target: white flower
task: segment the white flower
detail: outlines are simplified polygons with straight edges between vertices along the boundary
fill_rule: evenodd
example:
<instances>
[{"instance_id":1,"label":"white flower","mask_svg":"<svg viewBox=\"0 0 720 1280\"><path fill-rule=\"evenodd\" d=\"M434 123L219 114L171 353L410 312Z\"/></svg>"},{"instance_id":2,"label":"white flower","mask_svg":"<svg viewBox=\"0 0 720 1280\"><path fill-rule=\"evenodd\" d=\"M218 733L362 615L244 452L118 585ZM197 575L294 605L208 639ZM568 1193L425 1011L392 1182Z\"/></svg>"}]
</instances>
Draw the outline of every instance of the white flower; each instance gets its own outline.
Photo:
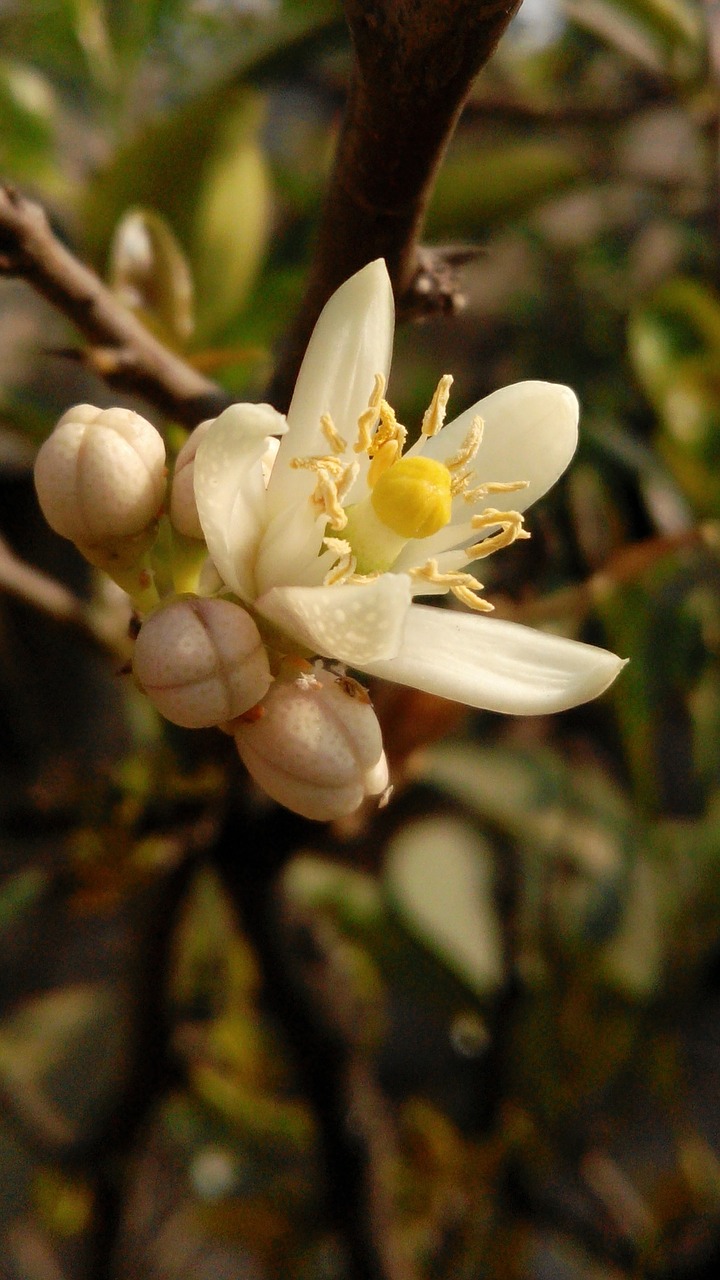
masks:
<instances>
[{"instance_id":1,"label":"white flower","mask_svg":"<svg viewBox=\"0 0 720 1280\"><path fill-rule=\"evenodd\" d=\"M393 295L383 261L375 261L346 282L330 299L317 323L300 371L287 420L266 405L234 405L204 433L194 459L194 487L199 519L211 557L224 584L253 614L271 649L333 658L367 673L482 708L517 714L556 712L599 695L619 673L623 660L604 650L475 613L414 604L413 596L450 591L477 611L490 608L479 594L481 585L465 570L469 563L525 534L519 514L555 482L573 457L577 438L578 401L568 388L541 382L524 382L496 391L443 427L450 377L442 378L424 421L421 439L402 456L405 432L383 398L390 363L393 332ZM283 436L268 483L262 470L268 435ZM512 493L512 510L498 510L498 494Z\"/></svg>"}]
</instances>

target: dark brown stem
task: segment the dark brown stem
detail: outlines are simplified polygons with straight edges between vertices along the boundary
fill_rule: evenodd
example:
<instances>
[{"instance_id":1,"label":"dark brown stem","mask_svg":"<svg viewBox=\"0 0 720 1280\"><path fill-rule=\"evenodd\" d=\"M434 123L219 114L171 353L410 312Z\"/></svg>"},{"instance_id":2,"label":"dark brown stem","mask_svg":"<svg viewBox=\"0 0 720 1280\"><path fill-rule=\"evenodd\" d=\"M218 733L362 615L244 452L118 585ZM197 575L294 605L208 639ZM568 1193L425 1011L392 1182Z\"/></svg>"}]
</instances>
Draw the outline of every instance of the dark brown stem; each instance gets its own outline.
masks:
<instances>
[{"instance_id":1,"label":"dark brown stem","mask_svg":"<svg viewBox=\"0 0 720 1280\"><path fill-rule=\"evenodd\" d=\"M219 386L201 375L153 336L132 313L127 310L91 269L78 260L54 234L43 209L8 186L0 187L0 274L22 278L73 322L93 348L87 361L110 385L122 391L141 396L171 418L192 427L205 418L217 416L232 400Z\"/></svg>"},{"instance_id":2,"label":"dark brown stem","mask_svg":"<svg viewBox=\"0 0 720 1280\"><path fill-rule=\"evenodd\" d=\"M268 394L272 404L286 410L301 360L318 314L331 293L354 272L377 257L385 257L397 298L403 295L414 275L416 245L437 170L475 75L486 62L522 0L344 0L356 55L348 103L319 229L317 247L303 303Z\"/></svg>"}]
</instances>

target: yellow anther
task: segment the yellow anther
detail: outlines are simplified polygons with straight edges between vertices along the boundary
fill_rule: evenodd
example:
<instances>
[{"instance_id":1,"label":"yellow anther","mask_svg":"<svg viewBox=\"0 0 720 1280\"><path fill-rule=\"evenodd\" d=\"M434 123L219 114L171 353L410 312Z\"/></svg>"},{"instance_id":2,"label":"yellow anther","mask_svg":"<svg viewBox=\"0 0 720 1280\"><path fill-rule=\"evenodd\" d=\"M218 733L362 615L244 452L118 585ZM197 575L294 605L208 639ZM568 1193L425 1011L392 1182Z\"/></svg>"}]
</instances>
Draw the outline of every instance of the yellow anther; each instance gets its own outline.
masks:
<instances>
[{"instance_id":1,"label":"yellow anther","mask_svg":"<svg viewBox=\"0 0 720 1280\"><path fill-rule=\"evenodd\" d=\"M480 542L467 548L465 552L468 562L488 556L517 540L527 539L532 535L523 528L523 516L515 511L500 511L490 508L473 517L471 521L472 528L477 530L499 526L498 530Z\"/></svg>"},{"instance_id":2,"label":"yellow anther","mask_svg":"<svg viewBox=\"0 0 720 1280\"><path fill-rule=\"evenodd\" d=\"M468 573L458 571L440 572L436 559L430 559L422 566L411 569L410 574L415 580L442 587L449 591L470 608L482 612L492 612L494 607L490 602L481 598L478 594L483 588L483 584Z\"/></svg>"},{"instance_id":3,"label":"yellow anther","mask_svg":"<svg viewBox=\"0 0 720 1280\"><path fill-rule=\"evenodd\" d=\"M426 437L433 437L440 431L444 423L449 395L453 380L452 375L447 374L442 376L433 395L431 402L423 417L421 434Z\"/></svg>"},{"instance_id":4,"label":"yellow anther","mask_svg":"<svg viewBox=\"0 0 720 1280\"><path fill-rule=\"evenodd\" d=\"M358 453L368 452L372 439L372 435L378 420L380 407L385 387L385 380L382 374L377 373L374 377L374 386L368 403L368 407L360 416L358 420L358 437L354 446L354 451Z\"/></svg>"},{"instance_id":5,"label":"yellow anther","mask_svg":"<svg viewBox=\"0 0 720 1280\"><path fill-rule=\"evenodd\" d=\"M438 461L416 455L408 458L401 458L381 475L371 493L371 501L374 512L385 526L403 538L425 538L437 532L449 522L451 514L451 476L446 467Z\"/></svg>"},{"instance_id":6,"label":"yellow anther","mask_svg":"<svg viewBox=\"0 0 720 1280\"><path fill-rule=\"evenodd\" d=\"M331 415L328 413L321 416L321 428L333 454L343 454L347 447L347 443L339 434L333 422Z\"/></svg>"}]
</instances>

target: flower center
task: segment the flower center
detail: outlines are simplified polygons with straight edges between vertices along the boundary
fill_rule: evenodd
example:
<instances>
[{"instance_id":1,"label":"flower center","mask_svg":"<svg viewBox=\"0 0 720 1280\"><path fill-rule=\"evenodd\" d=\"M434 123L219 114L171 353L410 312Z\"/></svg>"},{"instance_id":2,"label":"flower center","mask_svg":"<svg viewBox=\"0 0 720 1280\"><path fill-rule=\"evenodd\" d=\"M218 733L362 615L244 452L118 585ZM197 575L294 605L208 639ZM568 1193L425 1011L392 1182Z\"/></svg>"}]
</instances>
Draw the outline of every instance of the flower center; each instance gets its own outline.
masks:
<instances>
[{"instance_id":1,"label":"flower center","mask_svg":"<svg viewBox=\"0 0 720 1280\"><path fill-rule=\"evenodd\" d=\"M359 463L347 461L347 445L327 413L321 419L321 427L331 451L328 455L292 459L291 467L314 471L318 480L311 501L318 515L326 517L327 527L343 537L326 536L323 541L331 566L324 579L324 585L367 582L391 569L408 542L430 538L451 523L454 498L474 506L494 494L504 494L526 488L526 481L488 482L472 487L475 460L482 440L483 420L475 416L459 449L442 462L423 453L424 444L443 429L452 376L442 376L422 421L421 436L409 456L402 456L408 433L384 397L385 379L378 373L367 409L360 414L353 452L367 455L367 496L349 506L343 505L359 473ZM493 607L479 595L483 585L464 570L464 566L520 539L529 537L519 512L485 507L458 530L459 550L450 550L406 570L418 585L432 591L450 591L470 607L485 612ZM482 541L470 543L475 531L483 531Z\"/></svg>"},{"instance_id":2,"label":"flower center","mask_svg":"<svg viewBox=\"0 0 720 1280\"><path fill-rule=\"evenodd\" d=\"M371 492L372 508L381 522L396 534L405 539L422 539L430 536L448 524L451 516L452 496L451 492L452 478L448 468L440 462L423 456L411 456L398 459L381 474Z\"/></svg>"}]
</instances>

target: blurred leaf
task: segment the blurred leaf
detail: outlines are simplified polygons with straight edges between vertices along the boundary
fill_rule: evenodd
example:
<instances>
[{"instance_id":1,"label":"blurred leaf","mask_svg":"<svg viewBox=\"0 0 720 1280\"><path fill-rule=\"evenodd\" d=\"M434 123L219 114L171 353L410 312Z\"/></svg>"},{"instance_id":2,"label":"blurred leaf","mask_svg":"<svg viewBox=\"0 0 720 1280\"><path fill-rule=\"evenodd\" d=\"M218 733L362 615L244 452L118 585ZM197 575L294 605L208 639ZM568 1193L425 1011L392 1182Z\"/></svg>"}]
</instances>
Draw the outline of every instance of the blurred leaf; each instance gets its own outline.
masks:
<instances>
[{"instance_id":1,"label":"blurred leaf","mask_svg":"<svg viewBox=\"0 0 720 1280\"><path fill-rule=\"evenodd\" d=\"M303 1101L277 1097L245 1085L237 1079L208 1064L202 1064L193 1068L190 1076L193 1089L199 1098L232 1126L233 1132L244 1140L262 1147L267 1144L288 1154L309 1148L315 1140L315 1125L309 1106Z\"/></svg>"},{"instance_id":2,"label":"blurred leaf","mask_svg":"<svg viewBox=\"0 0 720 1280\"><path fill-rule=\"evenodd\" d=\"M43 1142L63 1147L96 1134L105 1122L123 1075L126 1057L125 1042L126 1028L118 994L106 985L86 983L62 988L26 1000L0 1021L0 1085L12 1109Z\"/></svg>"},{"instance_id":3,"label":"blurred leaf","mask_svg":"<svg viewBox=\"0 0 720 1280\"><path fill-rule=\"evenodd\" d=\"M494 850L467 823L447 815L422 819L403 828L390 840L386 854L386 882L390 896L409 931L434 952L481 1000L496 995L504 980L503 937L494 896Z\"/></svg>"},{"instance_id":4,"label":"blurred leaf","mask_svg":"<svg viewBox=\"0 0 720 1280\"><path fill-rule=\"evenodd\" d=\"M193 331L193 283L186 259L174 235L163 218L151 210L131 209L124 216L116 228L110 248L109 284L121 301L141 319L176 345L185 343Z\"/></svg>"},{"instance_id":5,"label":"blurred leaf","mask_svg":"<svg viewBox=\"0 0 720 1280\"><path fill-rule=\"evenodd\" d=\"M243 306L263 254L269 230L269 189L257 140L263 113L263 102L254 92L230 86L220 88L150 123L136 138L118 151L109 165L97 174L83 193L82 212L89 248L97 260L105 255L116 222L133 206L161 214L187 253L195 282L198 336L205 340L224 326Z\"/></svg>"},{"instance_id":6,"label":"blurred leaf","mask_svg":"<svg viewBox=\"0 0 720 1280\"><path fill-rule=\"evenodd\" d=\"M49 72L61 82L84 78L88 72L83 51L78 41L75 21L76 13L76 0L36 0L31 5L22 0L10 0L0 8L0 44L4 49L29 61L38 68Z\"/></svg>"},{"instance_id":7,"label":"blurred leaf","mask_svg":"<svg viewBox=\"0 0 720 1280\"><path fill-rule=\"evenodd\" d=\"M396 908L392 893L370 876L308 853L295 856L284 873L284 887L291 901L330 918L340 934L367 951L373 966L370 986L375 983L375 972L397 992L410 999L415 999L428 1011L432 1010L448 1023L457 1013L465 1013L477 990L457 965L449 966L437 947L425 937L420 941L417 929L410 929ZM377 991L367 989L366 976L355 968L348 976L360 981L359 998L366 997L371 1016L377 1016L381 1004Z\"/></svg>"},{"instance_id":8,"label":"blurred leaf","mask_svg":"<svg viewBox=\"0 0 720 1280\"><path fill-rule=\"evenodd\" d=\"M51 1167L43 1167L37 1172L32 1190L33 1199L41 1221L46 1228L58 1236L71 1237L85 1231L90 1223L94 1205L93 1191L88 1181L78 1176L72 1176Z\"/></svg>"},{"instance_id":9,"label":"blurred leaf","mask_svg":"<svg viewBox=\"0 0 720 1280\"><path fill-rule=\"evenodd\" d=\"M484 226L526 214L540 202L570 186L584 174L584 162L573 146L553 141L527 141L523 140L498 145L477 147L463 141L451 149L439 174L428 215L428 234L433 238L476 237L479 225Z\"/></svg>"},{"instance_id":10,"label":"blurred leaf","mask_svg":"<svg viewBox=\"0 0 720 1280\"><path fill-rule=\"evenodd\" d=\"M529 972L544 957L561 955L576 970L635 999L645 999L660 981L662 970L657 946L650 945L647 957L634 957L634 923L647 905L647 919L659 926L654 902L649 902L646 876L638 889L633 869L646 844L647 835L622 793L599 771L577 770L557 756L450 744L432 749L424 776L445 795L454 795L512 842L519 873L515 928L520 967Z\"/></svg>"},{"instance_id":11,"label":"blurred leaf","mask_svg":"<svg viewBox=\"0 0 720 1280\"><path fill-rule=\"evenodd\" d=\"M631 869L621 926L604 949L600 963L600 973L605 983L629 1000L642 1002L657 996L661 988L668 956L667 939L667 927L671 916L667 896L674 893L673 885L667 876L647 858L641 857L635 860Z\"/></svg>"},{"instance_id":12,"label":"blurred leaf","mask_svg":"<svg viewBox=\"0 0 720 1280\"><path fill-rule=\"evenodd\" d=\"M682 489L702 515L720 515L720 298L708 287L697 281L677 277L660 288L631 317L628 328L629 354L639 380L660 416L662 429L658 441L661 451Z\"/></svg>"},{"instance_id":13,"label":"blurred leaf","mask_svg":"<svg viewBox=\"0 0 720 1280\"><path fill-rule=\"evenodd\" d=\"M686 277L675 276L651 294L631 316L628 327L629 353L637 375L649 396L661 403L664 394L673 383L679 370L689 361L718 356L720 352L720 299L714 291L702 282Z\"/></svg>"},{"instance_id":14,"label":"blurred leaf","mask_svg":"<svg viewBox=\"0 0 720 1280\"><path fill-rule=\"evenodd\" d=\"M571 18L650 70L668 72L682 80L695 78L702 67L704 30L698 5L689 0L581 0L568 0L566 7Z\"/></svg>"},{"instance_id":15,"label":"blurred leaf","mask_svg":"<svg viewBox=\"0 0 720 1280\"><path fill-rule=\"evenodd\" d=\"M18 924L26 910L34 905L46 893L51 878L49 874L39 868L29 868L8 877L0 882L0 935L4 930Z\"/></svg>"},{"instance_id":16,"label":"blurred leaf","mask_svg":"<svg viewBox=\"0 0 720 1280\"><path fill-rule=\"evenodd\" d=\"M112 39L112 45L121 61L127 62L146 53L153 43L172 31L173 22L182 23L185 16L184 11L188 9L188 0L144 0L140 3L127 4L125 0L105 0L107 27Z\"/></svg>"},{"instance_id":17,"label":"blurred leaf","mask_svg":"<svg viewBox=\"0 0 720 1280\"><path fill-rule=\"evenodd\" d=\"M204 179L198 195L191 249L197 290L197 323L199 336L210 336L222 330L243 307L258 270L269 235L271 220L270 186L263 154L254 137L259 120L249 129L244 112L242 117L231 120L220 138L204 173Z\"/></svg>"},{"instance_id":18,"label":"blurred leaf","mask_svg":"<svg viewBox=\"0 0 720 1280\"><path fill-rule=\"evenodd\" d=\"M214 873L204 868L196 877L186 899L173 941L170 996L183 1018L200 1019L216 1015L227 1009L246 1008L256 997L259 985L259 976L256 963L249 947L239 932L237 922L227 897Z\"/></svg>"},{"instance_id":19,"label":"blurred leaf","mask_svg":"<svg viewBox=\"0 0 720 1280\"><path fill-rule=\"evenodd\" d=\"M5 180L17 179L44 185L51 190L61 186L59 171L55 169L56 153L56 130L59 106L50 81L38 71L27 64L3 58L0 62L0 117L2 124L0 135L0 169Z\"/></svg>"}]
</instances>

